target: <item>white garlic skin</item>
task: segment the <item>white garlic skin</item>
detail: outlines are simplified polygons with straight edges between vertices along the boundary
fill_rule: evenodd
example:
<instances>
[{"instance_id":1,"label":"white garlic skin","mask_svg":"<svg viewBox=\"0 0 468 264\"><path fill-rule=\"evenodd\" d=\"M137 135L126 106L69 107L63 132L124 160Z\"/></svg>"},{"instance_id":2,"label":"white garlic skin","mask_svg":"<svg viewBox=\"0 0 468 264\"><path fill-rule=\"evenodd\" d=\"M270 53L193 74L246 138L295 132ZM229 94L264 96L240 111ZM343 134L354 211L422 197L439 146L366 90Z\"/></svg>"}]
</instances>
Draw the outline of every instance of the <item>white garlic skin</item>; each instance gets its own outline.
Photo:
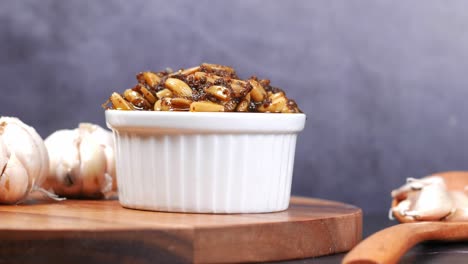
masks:
<instances>
[{"instance_id":1,"label":"white garlic skin","mask_svg":"<svg viewBox=\"0 0 468 264\"><path fill-rule=\"evenodd\" d=\"M59 130L50 135L45 141L50 158L49 174L44 188L52 189L57 195L74 198L100 198L110 191L115 180L115 170L113 150L113 141L112 134L97 125L86 123L81 123L78 128L71 130Z\"/></svg>"},{"instance_id":2,"label":"white garlic skin","mask_svg":"<svg viewBox=\"0 0 468 264\"><path fill-rule=\"evenodd\" d=\"M0 117L0 203L7 204L15 204L24 200L35 187L40 185L45 179L48 172L49 162L48 155L43 140L35 130L18 119L13 117Z\"/></svg>"}]
</instances>

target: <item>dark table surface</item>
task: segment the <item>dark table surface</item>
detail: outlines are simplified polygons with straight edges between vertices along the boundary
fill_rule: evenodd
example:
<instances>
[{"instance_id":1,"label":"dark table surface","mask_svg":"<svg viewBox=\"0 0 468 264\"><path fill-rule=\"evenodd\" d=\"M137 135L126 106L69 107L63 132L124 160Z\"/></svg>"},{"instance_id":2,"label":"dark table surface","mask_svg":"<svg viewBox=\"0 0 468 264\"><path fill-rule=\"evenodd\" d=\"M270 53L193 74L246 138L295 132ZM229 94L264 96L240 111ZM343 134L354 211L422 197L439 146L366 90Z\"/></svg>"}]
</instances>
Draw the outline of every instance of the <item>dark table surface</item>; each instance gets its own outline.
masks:
<instances>
[{"instance_id":1,"label":"dark table surface","mask_svg":"<svg viewBox=\"0 0 468 264\"><path fill-rule=\"evenodd\" d=\"M411 263L427 263L436 264L440 263L449 264L468 264L468 242L428 242L416 246L409 251L401 260L400 263L408 264ZM365 214L363 221L363 239L376 232L390 226L399 223L395 221L390 221L385 213L381 214ZM328 256L306 259L282 262L280 263L297 264L323 264L340 263L346 254L336 254Z\"/></svg>"}]
</instances>

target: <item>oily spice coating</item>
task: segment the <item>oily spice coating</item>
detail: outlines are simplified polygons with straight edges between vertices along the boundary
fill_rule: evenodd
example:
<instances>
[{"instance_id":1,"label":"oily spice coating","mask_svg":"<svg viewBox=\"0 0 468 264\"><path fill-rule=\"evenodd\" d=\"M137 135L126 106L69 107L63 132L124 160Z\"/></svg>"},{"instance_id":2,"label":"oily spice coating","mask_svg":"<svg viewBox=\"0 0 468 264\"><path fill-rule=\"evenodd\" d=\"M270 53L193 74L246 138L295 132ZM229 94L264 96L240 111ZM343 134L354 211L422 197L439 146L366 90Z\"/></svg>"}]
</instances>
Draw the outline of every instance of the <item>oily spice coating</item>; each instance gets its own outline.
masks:
<instances>
[{"instance_id":1,"label":"oily spice coating","mask_svg":"<svg viewBox=\"0 0 468 264\"><path fill-rule=\"evenodd\" d=\"M233 68L222 65L204 63L198 66L173 72L168 70L160 72L140 72L136 77L138 82L135 87L125 90L122 94L114 92L103 106L106 109L156 111L181 111L204 112L253 112L276 113L301 113L295 101L287 98L284 91L276 87L272 87L268 79L258 79L256 75L244 80L239 78Z\"/></svg>"}]
</instances>

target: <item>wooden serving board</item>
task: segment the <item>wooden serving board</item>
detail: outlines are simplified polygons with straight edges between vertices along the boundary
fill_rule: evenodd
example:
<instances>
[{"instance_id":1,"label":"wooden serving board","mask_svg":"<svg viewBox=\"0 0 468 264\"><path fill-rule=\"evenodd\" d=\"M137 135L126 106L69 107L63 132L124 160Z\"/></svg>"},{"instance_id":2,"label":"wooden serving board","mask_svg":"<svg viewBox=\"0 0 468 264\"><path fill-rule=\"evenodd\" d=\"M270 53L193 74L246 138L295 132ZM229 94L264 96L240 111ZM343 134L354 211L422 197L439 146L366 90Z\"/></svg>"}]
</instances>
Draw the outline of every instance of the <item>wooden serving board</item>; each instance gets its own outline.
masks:
<instances>
[{"instance_id":1,"label":"wooden serving board","mask_svg":"<svg viewBox=\"0 0 468 264\"><path fill-rule=\"evenodd\" d=\"M341 203L317 199L294 197L288 210L283 212L263 214L237 214L225 215L172 213L141 211L122 208L117 200L94 201L76 200L69 200L61 202L39 202L16 206L0 206L0 263L188 263L252 262L285 260L318 256L348 251L361 240L362 230L362 213L359 208Z\"/></svg>"}]
</instances>

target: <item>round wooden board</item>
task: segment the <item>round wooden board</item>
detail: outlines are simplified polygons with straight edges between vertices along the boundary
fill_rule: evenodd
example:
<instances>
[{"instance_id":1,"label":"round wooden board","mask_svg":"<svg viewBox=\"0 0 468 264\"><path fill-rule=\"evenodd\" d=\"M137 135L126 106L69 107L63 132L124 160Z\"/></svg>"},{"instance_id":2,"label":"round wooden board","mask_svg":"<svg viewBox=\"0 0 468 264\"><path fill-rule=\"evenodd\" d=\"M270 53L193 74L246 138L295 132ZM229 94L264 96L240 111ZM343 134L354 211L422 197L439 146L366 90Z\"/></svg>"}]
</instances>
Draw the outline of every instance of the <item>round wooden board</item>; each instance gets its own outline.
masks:
<instances>
[{"instance_id":1,"label":"round wooden board","mask_svg":"<svg viewBox=\"0 0 468 264\"><path fill-rule=\"evenodd\" d=\"M38 202L15 206L0 206L0 263L191 263L252 262L286 260L318 256L348 251L362 239L362 212L359 208L341 203L311 198L293 197L289 209L283 212L263 214L235 214L225 215L172 213L141 211L122 208L116 200L95 201L71 200L60 202Z\"/></svg>"}]
</instances>

